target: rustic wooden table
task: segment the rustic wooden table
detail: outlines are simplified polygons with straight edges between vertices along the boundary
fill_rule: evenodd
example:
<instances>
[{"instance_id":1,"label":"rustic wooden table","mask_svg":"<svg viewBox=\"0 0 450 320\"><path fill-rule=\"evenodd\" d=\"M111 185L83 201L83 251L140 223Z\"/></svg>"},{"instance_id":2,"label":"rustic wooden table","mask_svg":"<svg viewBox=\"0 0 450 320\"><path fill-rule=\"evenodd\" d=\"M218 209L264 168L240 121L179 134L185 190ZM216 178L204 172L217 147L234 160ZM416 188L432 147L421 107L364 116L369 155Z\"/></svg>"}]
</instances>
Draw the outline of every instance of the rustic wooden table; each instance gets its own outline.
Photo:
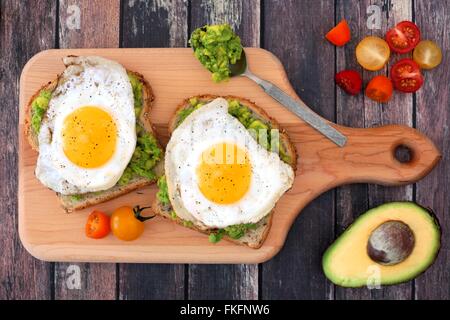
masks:
<instances>
[{"instance_id":1,"label":"rustic wooden table","mask_svg":"<svg viewBox=\"0 0 450 320\"><path fill-rule=\"evenodd\" d=\"M450 198L447 194L450 183L450 140L449 135L450 113L450 0L334 0L214 0L92 1L86 0L34 1L0 0L0 94L2 98L0 128L0 181L0 299L303 299L450 299L450 238L446 235L450 230ZM261 265L187 265L46 263L32 258L20 244L17 229L17 153L18 81L23 66L35 53L48 48L103 47L185 47L191 30L203 24L230 22L247 46L261 46L271 51L281 59L299 96L318 113L329 119L348 126L367 127L383 124L400 123L418 128L435 142L443 154L443 159L430 175L415 185L392 188L362 184L342 187L323 194L305 209L292 227L283 250L273 259ZM371 207L392 200L412 200L434 209L440 220L443 231L442 247L437 261L425 274L410 282L377 290L359 289L345 289L333 286L322 274L321 257L323 252L354 218ZM444 60L440 67L427 73L423 89L413 95L396 94L391 102L382 106L360 96L351 98L335 88L333 79L335 72L345 68L355 68L363 72L366 81L374 74L361 70L354 57L354 49L359 40L370 34L383 36L385 31L401 20L413 20L421 27L423 38L433 39L443 48ZM323 35L338 21L344 17L349 21L352 31L352 41L343 48L336 48L325 41ZM367 21L377 7L381 10L381 28L369 28ZM386 68L378 73L385 74Z\"/></svg>"}]
</instances>

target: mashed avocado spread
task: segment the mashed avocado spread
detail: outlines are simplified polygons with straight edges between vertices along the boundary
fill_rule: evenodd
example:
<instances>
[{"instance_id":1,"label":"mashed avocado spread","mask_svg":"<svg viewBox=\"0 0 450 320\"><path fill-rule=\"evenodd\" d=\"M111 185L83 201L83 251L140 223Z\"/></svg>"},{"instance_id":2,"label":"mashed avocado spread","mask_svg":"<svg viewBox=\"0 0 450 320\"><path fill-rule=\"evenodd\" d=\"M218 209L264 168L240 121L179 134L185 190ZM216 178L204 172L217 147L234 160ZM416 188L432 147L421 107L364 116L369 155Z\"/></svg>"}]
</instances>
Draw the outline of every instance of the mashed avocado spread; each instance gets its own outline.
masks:
<instances>
[{"instance_id":1,"label":"mashed avocado spread","mask_svg":"<svg viewBox=\"0 0 450 320\"><path fill-rule=\"evenodd\" d=\"M149 133L145 131L143 127L138 123L138 119L141 113L143 106L143 83L133 73L128 73L128 75L132 88L134 100L134 106L136 117L136 127L137 141L135 150L131 159L127 167L118 182L119 185L125 185L132 179L137 176L144 177L151 180L157 178L153 170L153 169L159 160L161 159L162 151L159 147L155 137Z\"/></svg>"},{"instance_id":2,"label":"mashed avocado spread","mask_svg":"<svg viewBox=\"0 0 450 320\"><path fill-rule=\"evenodd\" d=\"M155 137L145 131L138 123L136 126L137 140L136 147L132 157L129 163L121 177L118 183L120 185L126 185L133 177L137 176L144 177L151 180L155 179L156 175L153 170L154 167L161 158L162 150L159 148Z\"/></svg>"},{"instance_id":3,"label":"mashed avocado spread","mask_svg":"<svg viewBox=\"0 0 450 320\"><path fill-rule=\"evenodd\" d=\"M137 141L135 150L129 163L118 182L119 187L126 184L136 177L144 177L152 180L156 178L153 168L161 158L162 152L158 145L156 138L152 135L145 131L143 127L138 123L138 119L143 107L143 85L139 78L129 72L128 75L132 88L134 99L134 106L136 117L136 127ZM31 124L34 132L38 135L41 125L42 119L47 109L52 93L50 90L43 89L36 98L32 101L31 118ZM70 196L75 201L79 201L83 199L83 194Z\"/></svg>"},{"instance_id":4,"label":"mashed avocado spread","mask_svg":"<svg viewBox=\"0 0 450 320\"><path fill-rule=\"evenodd\" d=\"M39 132L42 120L43 117L48 107L49 102L52 94L52 91L44 89L42 89L39 93L39 95L34 99L32 103L31 116L31 125L33 130L37 135Z\"/></svg>"},{"instance_id":5,"label":"mashed avocado spread","mask_svg":"<svg viewBox=\"0 0 450 320\"><path fill-rule=\"evenodd\" d=\"M238 100L232 99L228 99L229 108L228 109L228 113L240 121L246 129L253 129L260 134L260 130L266 130L267 132L264 136L268 139L257 139L259 144L267 150L279 150L279 155L282 160L287 163L290 163L290 158L287 154L282 145L279 145L279 141L275 140L271 141L271 136L270 132L271 128L270 124L256 118L250 109L242 104ZM189 100L189 106L178 111L176 126L180 125L191 113L207 103L207 101L202 101L195 97Z\"/></svg>"},{"instance_id":6,"label":"mashed avocado spread","mask_svg":"<svg viewBox=\"0 0 450 320\"><path fill-rule=\"evenodd\" d=\"M217 243L218 242L222 239L224 235L226 235L233 239L238 239L245 235L245 233L249 230L254 229L258 226L255 224L249 223L247 224L243 224L233 225L220 229L216 232L209 235L209 241L213 243Z\"/></svg>"},{"instance_id":7,"label":"mashed avocado spread","mask_svg":"<svg viewBox=\"0 0 450 320\"><path fill-rule=\"evenodd\" d=\"M240 59L242 51L241 39L236 35L228 24L221 25L207 25L197 29L193 32L189 41L194 50L195 57L212 73L212 78L214 82L219 82L228 79L230 74L229 64L234 64Z\"/></svg>"},{"instance_id":8,"label":"mashed avocado spread","mask_svg":"<svg viewBox=\"0 0 450 320\"><path fill-rule=\"evenodd\" d=\"M134 74L130 73L128 73L129 80L132 87L134 102L135 115L138 119L142 110L142 102L143 84Z\"/></svg>"},{"instance_id":9,"label":"mashed avocado spread","mask_svg":"<svg viewBox=\"0 0 450 320\"><path fill-rule=\"evenodd\" d=\"M166 206L170 204L170 200L169 199L167 182L165 176L163 175L158 179L157 184L159 190L157 193L157 197L160 203L161 203Z\"/></svg>"},{"instance_id":10,"label":"mashed avocado spread","mask_svg":"<svg viewBox=\"0 0 450 320\"><path fill-rule=\"evenodd\" d=\"M257 224L249 223L245 224L241 224L233 225L218 230L214 232L209 235L209 241L213 243L217 243L226 235L233 239L238 239L242 237L248 230L257 228ZM167 183L165 176L161 176L158 180L157 185L159 189L156 195L160 203L166 206L171 204L170 203L168 192ZM193 225L192 221L183 220L183 225L186 227L192 227ZM176 213L172 209L171 213L171 217L173 220L177 219Z\"/></svg>"}]
</instances>

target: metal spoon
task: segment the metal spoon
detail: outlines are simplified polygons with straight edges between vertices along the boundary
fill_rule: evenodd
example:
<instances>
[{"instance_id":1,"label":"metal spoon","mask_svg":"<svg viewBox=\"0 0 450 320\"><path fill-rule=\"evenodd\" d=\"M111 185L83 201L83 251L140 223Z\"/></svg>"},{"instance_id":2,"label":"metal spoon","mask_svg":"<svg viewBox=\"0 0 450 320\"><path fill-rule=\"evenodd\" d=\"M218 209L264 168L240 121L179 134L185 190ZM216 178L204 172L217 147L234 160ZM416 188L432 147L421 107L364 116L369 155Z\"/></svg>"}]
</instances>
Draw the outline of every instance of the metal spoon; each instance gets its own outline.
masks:
<instances>
[{"instance_id":1,"label":"metal spoon","mask_svg":"<svg viewBox=\"0 0 450 320\"><path fill-rule=\"evenodd\" d=\"M234 64L229 64L230 72L231 72L230 76L244 76L254 81L269 95L291 111L336 144L341 147L345 145L347 138L318 115L310 109L300 100L295 100L271 82L261 79L249 70L246 59L245 51L243 49L240 59Z\"/></svg>"}]
</instances>

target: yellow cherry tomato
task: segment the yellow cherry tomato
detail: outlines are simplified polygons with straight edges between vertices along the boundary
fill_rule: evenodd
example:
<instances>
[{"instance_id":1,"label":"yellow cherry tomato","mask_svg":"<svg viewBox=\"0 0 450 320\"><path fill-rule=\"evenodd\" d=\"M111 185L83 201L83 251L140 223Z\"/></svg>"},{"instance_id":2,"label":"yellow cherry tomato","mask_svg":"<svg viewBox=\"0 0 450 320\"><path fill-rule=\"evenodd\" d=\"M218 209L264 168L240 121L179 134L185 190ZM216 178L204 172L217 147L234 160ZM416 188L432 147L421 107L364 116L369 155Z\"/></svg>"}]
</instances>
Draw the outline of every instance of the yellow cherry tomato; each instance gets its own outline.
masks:
<instances>
[{"instance_id":1,"label":"yellow cherry tomato","mask_svg":"<svg viewBox=\"0 0 450 320\"><path fill-rule=\"evenodd\" d=\"M118 238L125 241L131 241L136 239L143 233L144 229L144 221L152 218L155 216L147 217L142 217L141 212L145 209L150 207L145 207L141 208L138 206L132 208L128 206L124 206L116 209L113 213L110 220L111 225L111 229L114 235Z\"/></svg>"},{"instance_id":2,"label":"yellow cherry tomato","mask_svg":"<svg viewBox=\"0 0 450 320\"><path fill-rule=\"evenodd\" d=\"M372 71L380 70L385 65L388 60L390 56L390 50L389 46L386 41L378 37L373 36L369 36L360 41L356 48L356 57L359 64L365 69Z\"/></svg>"},{"instance_id":3,"label":"yellow cherry tomato","mask_svg":"<svg viewBox=\"0 0 450 320\"><path fill-rule=\"evenodd\" d=\"M421 68L426 69L431 69L437 66L441 63L442 59L442 54L441 50L438 45L434 42L429 40L423 40L416 46L413 52L413 59Z\"/></svg>"}]
</instances>

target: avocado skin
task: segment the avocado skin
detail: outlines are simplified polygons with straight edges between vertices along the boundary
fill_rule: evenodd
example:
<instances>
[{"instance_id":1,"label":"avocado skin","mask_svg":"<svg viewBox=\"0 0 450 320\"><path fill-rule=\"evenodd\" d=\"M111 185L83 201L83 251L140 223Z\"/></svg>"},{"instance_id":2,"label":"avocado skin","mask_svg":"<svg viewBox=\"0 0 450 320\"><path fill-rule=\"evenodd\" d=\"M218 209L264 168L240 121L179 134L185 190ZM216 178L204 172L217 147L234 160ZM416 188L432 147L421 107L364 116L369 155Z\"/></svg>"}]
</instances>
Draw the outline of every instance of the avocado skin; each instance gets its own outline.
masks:
<instances>
[{"instance_id":1,"label":"avocado skin","mask_svg":"<svg viewBox=\"0 0 450 320\"><path fill-rule=\"evenodd\" d=\"M348 239L355 232L362 231L357 229L360 223L364 221L368 216L376 214L381 211L382 213L386 209L397 206L408 207L416 212L421 212L420 214L427 214L427 217L432 225L434 232L434 236L430 250L431 250L430 259L424 263L421 263L416 270L404 273L395 278L387 279L381 278L380 285L385 286L390 285L394 285L409 281L417 277L426 271L435 261L439 253L441 245L441 227L437 217L431 208L424 207L414 202L406 201L402 202L390 202L371 209L361 215L349 226L346 229L333 243L325 252L322 259L322 266L326 277L335 284L342 287L355 288L367 286L366 279L352 279L348 278L344 279L338 276L333 269L332 261L331 260L335 251L340 249L340 244ZM364 243L364 248L367 246ZM390 220L389 218L384 221Z\"/></svg>"}]
</instances>

